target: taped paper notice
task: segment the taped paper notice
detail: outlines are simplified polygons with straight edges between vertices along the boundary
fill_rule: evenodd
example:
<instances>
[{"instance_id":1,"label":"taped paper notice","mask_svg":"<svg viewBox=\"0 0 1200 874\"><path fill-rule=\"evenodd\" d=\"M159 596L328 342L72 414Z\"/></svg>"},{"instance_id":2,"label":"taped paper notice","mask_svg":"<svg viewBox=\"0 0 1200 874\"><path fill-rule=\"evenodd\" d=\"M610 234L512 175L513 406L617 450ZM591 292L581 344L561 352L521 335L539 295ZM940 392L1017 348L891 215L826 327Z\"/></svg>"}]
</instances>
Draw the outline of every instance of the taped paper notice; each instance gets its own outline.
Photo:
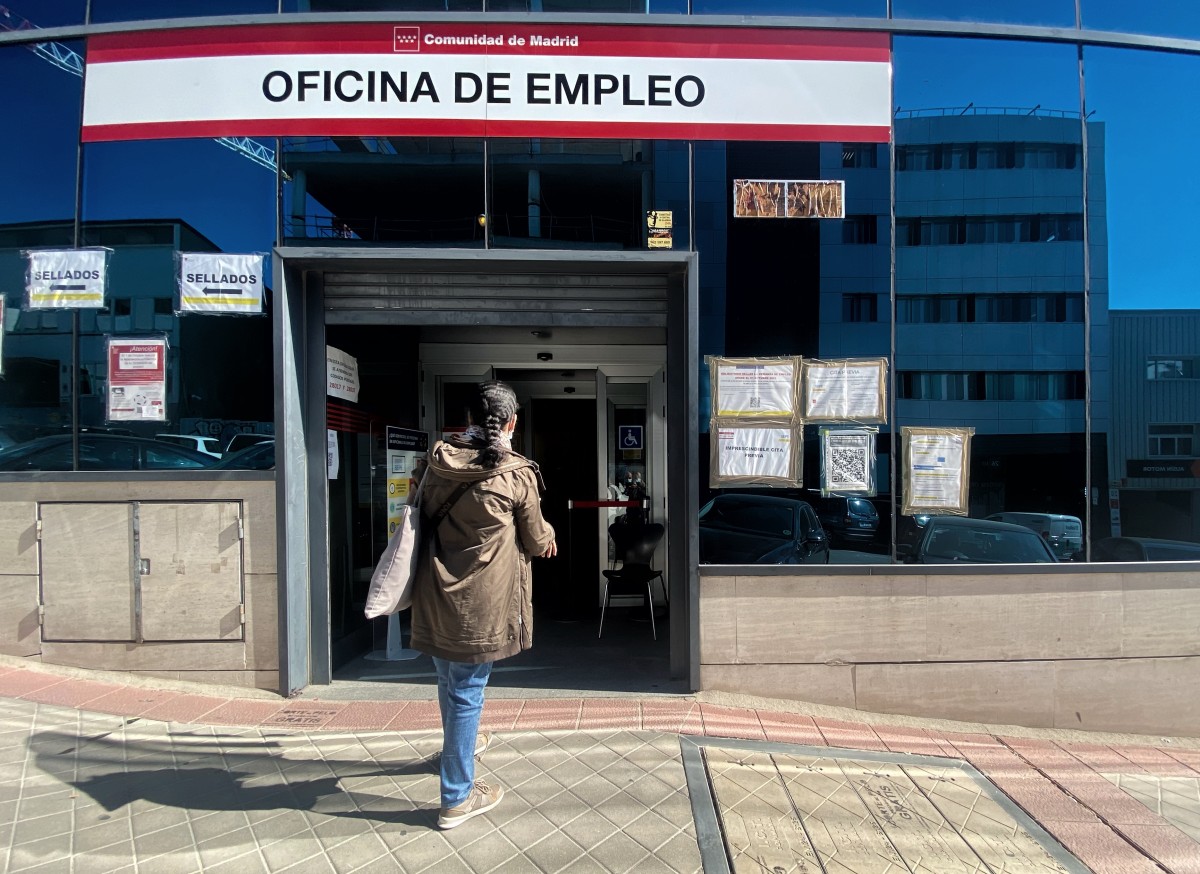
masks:
<instances>
[{"instance_id":1,"label":"taped paper notice","mask_svg":"<svg viewBox=\"0 0 1200 874\"><path fill-rule=\"evenodd\" d=\"M752 418L791 423L796 413L796 394L799 358L759 358L735 359L709 358L715 401L713 415L717 418Z\"/></svg>"},{"instance_id":2,"label":"taped paper notice","mask_svg":"<svg viewBox=\"0 0 1200 874\"><path fill-rule=\"evenodd\" d=\"M952 515L968 515L970 443L974 428L917 428L903 427L901 431L904 447L906 476L902 514L907 515L924 512Z\"/></svg>"},{"instance_id":3,"label":"taped paper notice","mask_svg":"<svg viewBox=\"0 0 1200 874\"><path fill-rule=\"evenodd\" d=\"M887 421L886 402L887 359L875 359L850 359L825 361L806 359L803 363L804 420L808 422L835 421L843 422L882 423Z\"/></svg>"}]
</instances>

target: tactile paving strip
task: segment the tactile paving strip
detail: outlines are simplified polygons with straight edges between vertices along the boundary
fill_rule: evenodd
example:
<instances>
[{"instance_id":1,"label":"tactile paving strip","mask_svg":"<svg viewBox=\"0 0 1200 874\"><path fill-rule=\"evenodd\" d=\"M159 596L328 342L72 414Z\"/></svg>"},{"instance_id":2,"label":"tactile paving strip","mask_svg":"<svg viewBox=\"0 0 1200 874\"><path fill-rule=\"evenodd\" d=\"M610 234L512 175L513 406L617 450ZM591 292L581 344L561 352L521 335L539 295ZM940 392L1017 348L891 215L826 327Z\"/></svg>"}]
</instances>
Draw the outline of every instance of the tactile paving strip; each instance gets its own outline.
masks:
<instances>
[{"instance_id":1,"label":"tactile paving strip","mask_svg":"<svg viewBox=\"0 0 1200 874\"><path fill-rule=\"evenodd\" d=\"M750 872L776 874L1056 874L1086 874L1090 871L969 764L953 759L706 738L681 737L685 766L706 874Z\"/></svg>"}]
</instances>

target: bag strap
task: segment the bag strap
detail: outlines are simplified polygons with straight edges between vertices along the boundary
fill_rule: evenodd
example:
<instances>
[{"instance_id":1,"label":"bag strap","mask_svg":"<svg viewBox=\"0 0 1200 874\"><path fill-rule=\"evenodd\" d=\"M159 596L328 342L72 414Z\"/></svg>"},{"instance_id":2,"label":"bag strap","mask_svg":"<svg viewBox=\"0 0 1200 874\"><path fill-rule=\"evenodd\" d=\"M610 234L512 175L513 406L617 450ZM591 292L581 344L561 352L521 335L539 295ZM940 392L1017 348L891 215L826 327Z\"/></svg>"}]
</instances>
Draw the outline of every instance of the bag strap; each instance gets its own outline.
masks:
<instances>
[{"instance_id":1,"label":"bag strap","mask_svg":"<svg viewBox=\"0 0 1200 874\"><path fill-rule=\"evenodd\" d=\"M446 516L454 505L475 483L474 481L467 481L460 484L443 503L438 509L436 513L430 518L430 523L436 528Z\"/></svg>"}]
</instances>

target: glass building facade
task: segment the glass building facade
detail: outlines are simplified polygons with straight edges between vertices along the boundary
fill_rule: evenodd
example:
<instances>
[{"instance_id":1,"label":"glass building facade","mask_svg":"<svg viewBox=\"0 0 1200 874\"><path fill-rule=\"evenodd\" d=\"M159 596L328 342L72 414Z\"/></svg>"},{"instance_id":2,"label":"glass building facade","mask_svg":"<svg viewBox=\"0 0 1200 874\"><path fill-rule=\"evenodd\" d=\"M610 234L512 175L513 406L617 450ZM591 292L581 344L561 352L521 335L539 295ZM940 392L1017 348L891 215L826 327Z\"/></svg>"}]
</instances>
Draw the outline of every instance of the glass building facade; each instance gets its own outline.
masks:
<instances>
[{"instance_id":1,"label":"glass building facade","mask_svg":"<svg viewBox=\"0 0 1200 874\"><path fill-rule=\"evenodd\" d=\"M0 25L0 55L11 134L0 144L7 183L0 204L0 290L6 303L0 386L0 474L6 483L70 472L209 470L216 461L117 446L111 438L209 438L224 478L274 468L274 456L229 457L235 434L267 439L281 432L277 288L268 287L263 316L218 318L176 313L175 259L180 252L266 253L268 269L279 247L304 250L542 253L551 261L648 250L648 212L672 214L671 250L693 255L695 346L687 365L697 386L689 516L680 537L695 533L695 513L720 492L709 481L711 391L705 357L884 358L888 369L887 420L874 436L876 493L865 499L863 528L847 530L857 512L822 497L818 427L805 425L801 486L737 491L808 502L826 534L821 564L893 565L912 560L929 516L905 514L902 428L971 428L968 516L1017 515L1077 519L1078 545L1057 551L1059 561L1109 560L1113 538L1200 541L1200 345L1185 329L1200 306L1195 277L1200 165L1189 156L1200 127L1177 96L1200 77L1200 15L1163 0L1131 6L1103 0L973 3L938 0L763 0L356 2L352 0L230 0L152 5L116 0L60 0L12 8ZM890 143L349 135L82 142L83 60L95 35L151 27L314 22L436 20L743 25L885 32L892 43L892 119ZM517 343L450 324L382 324L345 316L326 322L324 340L356 357L362 378L360 403L328 399L325 417L346 475L328 480L328 505L347 520L330 527L331 627L355 634L363 579L384 541L382 481L373 480L386 425L423 429L422 344ZM167 423L114 422L106 415L107 337L165 337ZM31 310L25 299L27 250L111 249L108 300L97 310ZM745 178L844 182L843 219L734 218L734 186ZM665 345L665 332L628 305L599 340L563 334L564 342L648 349ZM651 427L652 389L642 386L625 398L610 378L612 426ZM625 496L620 479L649 472L650 459L609 453L611 497ZM507 372L513 381L534 380L546 360ZM573 393L579 374L563 370L554 389ZM701 564L754 564L742 557L698 556ZM469 292L457 291L459 309L473 306ZM338 294L330 269L324 294ZM40 439L45 451L18 451Z\"/></svg>"}]
</instances>

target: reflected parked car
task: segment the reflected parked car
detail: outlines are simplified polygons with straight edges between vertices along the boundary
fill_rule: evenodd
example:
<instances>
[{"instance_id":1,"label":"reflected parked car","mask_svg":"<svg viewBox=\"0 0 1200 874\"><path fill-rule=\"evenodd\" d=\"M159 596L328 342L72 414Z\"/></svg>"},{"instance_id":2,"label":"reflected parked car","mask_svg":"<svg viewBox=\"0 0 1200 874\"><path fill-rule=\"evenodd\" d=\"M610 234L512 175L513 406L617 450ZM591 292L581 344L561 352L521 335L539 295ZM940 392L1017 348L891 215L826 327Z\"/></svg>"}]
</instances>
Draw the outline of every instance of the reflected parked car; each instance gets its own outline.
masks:
<instances>
[{"instance_id":1,"label":"reflected parked car","mask_svg":"<svg viewBox=\"0 0 1200 874\"><path fill-rule=\"evenodd\" d=\"M1184 541L1134 537L1109 537L1094 542L1092 546L1092 560L1099 562L1187 561L1200 561L1200 543Z\"/></svg>"},{"instance_id":2,"label":"reflected parked car","mask_svg":"<svg viewBox=\"0 0 1200 874\"><path fill-rule=\"evenodd\" d=\"M825 498L815 494L810 501L831 541L835 545L843 545L853 543L869 543L875 539L880 519L878 511L868 498L859 496L841 496L833 495Z\"/></svg>"},{"instance_id":3,"label":"reflected parked car","mask_svg":"<svg viewBox=\"0 0 1200 874\"><path fill-rule=\"evenodd\" d=\"M225 447L224 452L227 454L237 452L260 443L273 440L273 435L265 434L244 432L235 434L231 436Z\"/></svg>"},{"instance_id":4,"label":"reflected parked car","mask_svg":"<svg viewBox=\"0 0 1200 874\"><path fill-rule=\"evenodd\" d=\"M79 469L89 471L167 470L205 469L209 467L215 460L210 456L168 443L144 438L97 433L80 433L79 438ZM0 452L0 471L72 471L72 435L54 435L35 439Z\"/></svg>"},{"instance_id":5,"label":"reflected parked car","mask_svg":"<svg viewBox=\"0 0 1200 874\"><path fill-rule=\"evenodd\" d=\"M1051 547L1060 561L1067 561L1082 557L1083 546L1082 523L1078 517L1068 515L1036 512L1004 511L987 516L988 520L1006 522L1023 526L1041 535Z\"/></svg>"},{"instance_id":6,"label":"reflected parked car","mask_svg":"<svg viewBox=\"0 0 1200 874\"><path fill-rule=\"evenodd\" d=\"M275 468L275 444L273 438L268 438L240 451L228 454L220 461L213 465L213 469L224 470L267 470Z\"/></svg>"},{"instance_id":7,"label":"reflected parked car","mask_svg":"<svg viewBox=\"0 0 1200 874\"><path fill-rule=\"evenodd\" d=\"M217 438L204 436L163 433L155 434L155 439L185 447L217 459L222 457L221 447Z\"/></svg>"},{"instance_id":8,"label":"reflected parked car","mask_svg":"<svg viewBox=\"0 0 1200 874\"><path fill-rule=\"evenodd\" d=\"M1036 533L1020 525L962 517L931 517L924 527L924 533L915 547L907 544L898 545L898 554L908 563L931 564L972 563L1050 563L1058 561L1049 545Z\"/></svg>"},{"instance_id":9,"label":"reflected parked car","mask_svg":"<svg viewBox=\"0 0 1200 874\"><path fill-rule=\"evenodd\" d=\"M716 564L779 564L828 563L830 555L828 538L813 508L806 502L789 498L743 494L722 494L709 501L699 512L699 554L701 563Z\"/></svg>"}]
</instances>

